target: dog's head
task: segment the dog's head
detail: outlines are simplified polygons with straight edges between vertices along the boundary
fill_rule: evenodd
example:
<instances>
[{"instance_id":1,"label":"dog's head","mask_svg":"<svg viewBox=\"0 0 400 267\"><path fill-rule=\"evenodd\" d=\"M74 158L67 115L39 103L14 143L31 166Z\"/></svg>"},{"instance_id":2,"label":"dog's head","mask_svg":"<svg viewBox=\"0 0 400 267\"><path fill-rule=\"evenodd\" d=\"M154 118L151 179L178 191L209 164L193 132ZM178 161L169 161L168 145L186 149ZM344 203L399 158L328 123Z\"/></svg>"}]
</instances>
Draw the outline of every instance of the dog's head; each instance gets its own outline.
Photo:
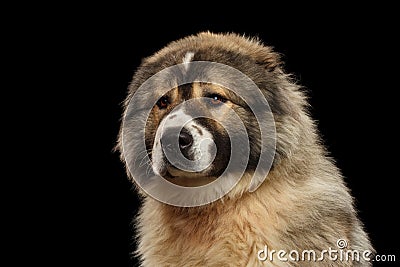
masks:
<instances>
[{"instance_id":1,"label":"dog's head","mask_svg":"<svg viewBox=\"0 0 400 267\"><path fill-rule=\"evenodd\" d=\"M290 153L295 144L297 134L295 126L289 127L301 117L304 104L303 96L298 89L281 70L279 56L269 47L263 46L257 40L245 38L234 34L219 34L203 33L171 43L154 55L144 60L133 78L125 104L124 122L118 144L127 167L145 165L145 172L161 176L173 183L185 186L195 186L209 183L228 171L234 173L243 167L240 160L232 163L233 154L246 158L246 165L242 172L251 173L259 164L263 148L267 143L267 150L275 150L274 164ZM266 132L275 134L276 127L276 141L268 147L269 139L275 138L272 134L263 140L262 134ZM145 129L135 128L135 125L143 125ZM256 93L251 89L253 85L257 88ZM289 137L279 138L283 135L293 135ZM281 128L284 119L286 126ZM143 130L143 135L137 134ZM145 140L138 140L143 136Z\"/></svg>"}]
</instances>

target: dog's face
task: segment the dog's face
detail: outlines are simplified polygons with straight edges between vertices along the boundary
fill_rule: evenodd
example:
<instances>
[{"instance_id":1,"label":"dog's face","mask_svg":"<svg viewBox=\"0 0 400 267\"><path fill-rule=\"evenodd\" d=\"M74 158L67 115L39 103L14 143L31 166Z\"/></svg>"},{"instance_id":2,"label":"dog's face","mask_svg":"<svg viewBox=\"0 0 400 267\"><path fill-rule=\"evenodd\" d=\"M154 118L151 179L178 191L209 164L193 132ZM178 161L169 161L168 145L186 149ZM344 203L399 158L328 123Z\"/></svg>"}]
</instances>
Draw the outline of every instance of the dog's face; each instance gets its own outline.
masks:
<instances>
[{"instance_id":1,"label":"dog's face","mask_svg":"<svg viewBox=\"0 0 400 267\"><path fill-rule=\"evenodd\" d=\"M256 184L260 184L274 165L282 158L290 154L299 139L299 134L295 131L298 117L302 110L303 100L302 95L297 93L298 87L292 83L280 68L279 56L268 47L263 46L256 41L247 39L237 35L214 35L207 32L172 43L152 56L144 60L133 78L125 104L124 121L119 141L119 147L130 174L140 186L155 182L154 176L161 176L172 183L189 187L207 184L226 174L232 174L227 179L236 179L236 176L253 173L260 174ZM163 183L162 192L177 193L172 189L168 191ZM247 160L244 169L241 158ZM246 190L252 186L246 185L241 185ZM227 192L217 189L209 192ZM260 166L266 170L259 172ZM156 185L147 188L155 189ZM235 186L232 182L228 187ZM189 192L185 197L190 198Z\"/></svg>"},{"instance_id":2,"label":"dog's face","mask_svg":"<svg viewBox=\"0 0 400 267\"><path fill-rule=\"evenodd\" d=\"M176 87L160 97L152 110L146 125L146 149L151 152L151 161L153 172L175 183L182 185L198 185L212 181L222 174L227 167L231 154L231 139L247 138L247 131L245 136L240 136L241 132L236 136L228 134L224 126L231 123L230 111L234 111L241 116L241 120L249 122L254 120L253 115L244 101L229 89L213 84L196 82ZM252 126L247 122L246 129ZM256 157L254 152L252 157Z\"/></svg>"}]
</instances>

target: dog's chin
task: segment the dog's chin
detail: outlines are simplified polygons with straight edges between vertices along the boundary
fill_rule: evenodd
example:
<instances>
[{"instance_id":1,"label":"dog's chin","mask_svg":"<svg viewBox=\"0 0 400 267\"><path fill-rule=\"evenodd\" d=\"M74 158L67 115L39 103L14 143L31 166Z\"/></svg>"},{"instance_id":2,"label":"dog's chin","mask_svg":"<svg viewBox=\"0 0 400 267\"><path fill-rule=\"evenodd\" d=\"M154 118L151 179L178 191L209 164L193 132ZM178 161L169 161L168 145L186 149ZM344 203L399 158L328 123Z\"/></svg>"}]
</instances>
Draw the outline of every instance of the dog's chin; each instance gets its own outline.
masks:
<instances>
[{"instance_id":1,"label":"dog's chin","mask_svg":"<svg viewBox=\"0 0 400 267\"><path fill-rule=\"evenodd\" d=\"M202 172L187 172L176 168L172 166L168 165L166 168L165 174L163 177L170 182L180 186L190 187L194 187L201 186L211 183L218 178L213 176Z\"/></svg>"}]
</instances>

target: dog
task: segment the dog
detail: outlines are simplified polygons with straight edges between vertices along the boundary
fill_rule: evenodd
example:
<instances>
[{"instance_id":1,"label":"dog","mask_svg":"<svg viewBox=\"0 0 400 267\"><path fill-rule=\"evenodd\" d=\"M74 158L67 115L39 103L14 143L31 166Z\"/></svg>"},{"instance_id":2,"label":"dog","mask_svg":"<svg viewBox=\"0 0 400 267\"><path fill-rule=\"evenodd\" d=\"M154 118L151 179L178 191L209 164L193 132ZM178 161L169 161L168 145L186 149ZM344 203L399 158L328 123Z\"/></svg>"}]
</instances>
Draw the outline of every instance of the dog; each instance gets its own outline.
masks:
<instances>
[{"instance_id":1,"label":"dog","mask_svg":"<svg viewBox=\"0 0 400 267\"><path fill-rule=\"evenodd\" d=\"M318 134L317 127L308 112L306 93L283 69L283 63L279 54L256 38L250 38L232 33L224 34L203 32L173 42L144 60L134 75L124 106L123 120L117 146L130 177L136 185L143 202L136 220L138 246L136 254L143 266L371 266L374 250L355 210L353 200L340 172L328 154ZM251 86L259 89L252 92ZM242 158L247 166L242 166Z\"/></svg>"}]
</instances>

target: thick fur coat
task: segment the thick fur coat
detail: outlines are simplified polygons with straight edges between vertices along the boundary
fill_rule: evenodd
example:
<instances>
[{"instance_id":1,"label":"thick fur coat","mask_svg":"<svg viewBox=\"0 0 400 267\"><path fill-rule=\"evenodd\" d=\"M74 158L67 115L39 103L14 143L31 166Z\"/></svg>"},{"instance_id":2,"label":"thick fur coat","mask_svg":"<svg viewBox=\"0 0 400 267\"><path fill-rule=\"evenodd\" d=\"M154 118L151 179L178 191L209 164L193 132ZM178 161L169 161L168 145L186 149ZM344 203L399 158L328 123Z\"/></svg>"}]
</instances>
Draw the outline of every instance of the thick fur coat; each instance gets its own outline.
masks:
<instances>
[{"instance_id":1,"label":"thick fur coat","mask_svg":"<svg viewBox=\"0 0 400 267\"><path fill-rule=\"evenodd\" d=\"M138 244L136 255L144 266L333 266L372 266L361 257L360 261L342 260L329 260L327 256L323 261L282 261L277 259L261 261L258 257L259 251L267 246L268 250L285 251L297 250L300 254L304 250L315 250L318 258L322 250L338 249L336 242L340 239L346 240L348 244L347 249L362 251L373 249L354 208L353 200L339 170L329 156L320 139L314 122L307 112L307 100L303 91L283 70L279 55L270 48L261 44L259 40L246 38L235 34L223 34L201 33L171 43L151 57L144 59L132 81L125 104L128 105L130 99L141 84L152 75L166 67L179 64L187 51L192 51L194 55L193 61L197 60L218 62L235 68L248 75L263 92L269 103L274 116L276 131L276 152L273 166L265 180L255 192L248 192L252 172L248 170L238 184L224 198L207 205L189 208L172 206L160 202L142 193L143 201L140 213L136 219ZM122 151L121 138L118 145L122 153L135 153L135 151ZM156 128L159 121L152 120L152 127Z\"/></svg>"}]
</instances>

